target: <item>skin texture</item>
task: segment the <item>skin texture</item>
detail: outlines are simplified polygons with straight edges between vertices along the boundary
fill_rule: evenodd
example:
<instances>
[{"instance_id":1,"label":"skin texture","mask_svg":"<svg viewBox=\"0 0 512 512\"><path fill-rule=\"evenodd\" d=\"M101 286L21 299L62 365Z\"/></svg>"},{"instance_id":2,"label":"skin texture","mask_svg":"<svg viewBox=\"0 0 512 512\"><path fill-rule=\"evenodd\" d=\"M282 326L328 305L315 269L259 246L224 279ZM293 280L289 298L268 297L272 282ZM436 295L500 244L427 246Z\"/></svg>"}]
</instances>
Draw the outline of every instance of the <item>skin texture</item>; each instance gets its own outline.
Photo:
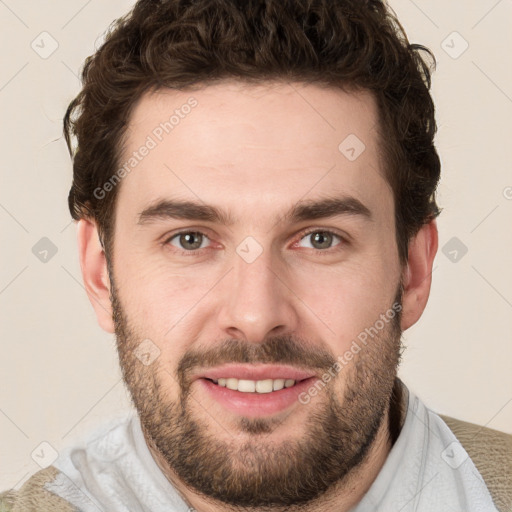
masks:
<instances>
[{"instance_id":1,"label":"skin texture","mask_svg":"<svg viewBox=\"0 0 512 512\"><path fill-rule=\"evenodd\" d=\"M408 265L400 267L395 234L393 193L385 179L379 149L377 109L372 95L299 84L269 83L257 86L225 81L191 91L160 91L142 96L131 115L122 161L139 148L162 122L193 97L197 104L121 181L117 206L113 256L109 270L94 221L81 219L77 232L84 283L102 329L116 334L122 371L143 424L146 440L158 465L190 505L200 511L255 510L348 510L360 500L377 475L391 447L388 425L389 402L399 360L401 332L415 323L424 311L430 289L432 265L437 248L436 221L426 224L410 242ZM399 302L402 311L383 327L306 406L298 402L276 414L251 418L228 411L191 378L204 369L229 362L282 363L312 371L319 378L352 346L354 340ZM191 200L218 207L233 216L233 224L169 218L138 224L138 215L158 199ZM284 214L300 201L349 196L357 199L371 212L371 219L353 214L290 223ZM365 150L352 162L337 147L351 133L365 144ZM250 264L236 251L250 235L262 251ZM149 339L156 358L145 366L136 356L141 341ZM204 233L198 238L171 237L182 231Z\"/></svg>"}]
</instances>

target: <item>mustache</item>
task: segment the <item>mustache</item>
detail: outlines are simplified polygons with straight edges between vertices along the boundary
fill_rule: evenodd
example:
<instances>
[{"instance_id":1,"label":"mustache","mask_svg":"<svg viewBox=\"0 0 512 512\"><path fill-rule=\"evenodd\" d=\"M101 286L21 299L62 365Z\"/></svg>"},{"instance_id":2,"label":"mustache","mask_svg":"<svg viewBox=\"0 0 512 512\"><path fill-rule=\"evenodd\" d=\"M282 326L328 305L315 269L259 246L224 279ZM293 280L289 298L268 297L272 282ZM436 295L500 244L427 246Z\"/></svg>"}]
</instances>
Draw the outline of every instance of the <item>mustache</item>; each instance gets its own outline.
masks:
<instances>
[{"instance_id":1,"label":"mustache","mask_svg":"<svg viewBox=\"0 0 512 512\"><path fill-rule=\"evenodd\" d=\"M326 371L334 365L336 360L331 352L320 346L313 346L300 338L285 335L269 338L261 343L251 343L233 339L224 340L214 347L207 348L203 346L188 351L180 360L177 367L177 375L182 389L188 389L188 375L197 368L209 368L229 363L262 364L286 364L295 366L302 369L318 371Z\"/></svg>"}]
</instances>

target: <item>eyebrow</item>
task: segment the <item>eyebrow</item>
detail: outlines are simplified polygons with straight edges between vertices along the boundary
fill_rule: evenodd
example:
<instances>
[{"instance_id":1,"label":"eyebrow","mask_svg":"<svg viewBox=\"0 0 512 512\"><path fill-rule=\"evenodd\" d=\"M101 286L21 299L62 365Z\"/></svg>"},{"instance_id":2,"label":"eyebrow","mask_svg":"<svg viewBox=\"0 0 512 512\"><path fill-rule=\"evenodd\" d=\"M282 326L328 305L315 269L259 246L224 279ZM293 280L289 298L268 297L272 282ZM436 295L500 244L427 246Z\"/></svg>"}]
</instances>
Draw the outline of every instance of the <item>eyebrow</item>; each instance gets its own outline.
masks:
<instances>
[{"instance_id":1,"label":"eyebrow","mask_svg":"<svg viewBox=\"0 0 512 512\"><path fill-rule=\"evenodd\" d=\"M203 221L230 226L234 224L236 220L228 213L214 206L189 200L159 199L145 208L139 213L137 224L144 225L162 220L177 219ZM350 196L343 197L301 201L295 204L279 221L283 222L296 223L302 221L333 217L344 215L353 216L359 216L368 222L373 220L371 211L357 198Z\"/></svg>"}]
</instances>

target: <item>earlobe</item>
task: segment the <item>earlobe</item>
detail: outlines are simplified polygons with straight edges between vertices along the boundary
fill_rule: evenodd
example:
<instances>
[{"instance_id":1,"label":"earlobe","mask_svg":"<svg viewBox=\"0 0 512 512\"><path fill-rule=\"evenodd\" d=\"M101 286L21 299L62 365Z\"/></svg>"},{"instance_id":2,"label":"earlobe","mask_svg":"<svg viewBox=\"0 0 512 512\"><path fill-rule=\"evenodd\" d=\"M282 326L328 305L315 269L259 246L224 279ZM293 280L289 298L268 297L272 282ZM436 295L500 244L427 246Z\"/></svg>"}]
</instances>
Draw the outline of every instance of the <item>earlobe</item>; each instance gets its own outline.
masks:
<instances>
[{"instance_id":1,"label":"earlobe","mask_svg":"<svg viewBox=\"0 0 512 512\"><path fill-rule=\"evenodd\" d=\"M80 263L83 280L86 291L90 301L95 311L100 327L107 332L111 333L115 333L112 315L112 309L110 299L110 285L105 254L99 239L97 227L94 221L84 218L78 220L77 229L77 239Z\"/></svg>"},{"instance_id":2,"label":"earlobe","mask_svg":"<svg viewBox=\"0 0 512 512\"><path fill-rule=\"evenodd\" d=\"M421 316L426 306L430 292L432 268L434 259L437 252L438 244L438 234L436 221L434 219L420 229L414 238L409 242L408 262L403 271L403 286L401 328L404 331L416 323Z\"/></svg>"}]
</instances>

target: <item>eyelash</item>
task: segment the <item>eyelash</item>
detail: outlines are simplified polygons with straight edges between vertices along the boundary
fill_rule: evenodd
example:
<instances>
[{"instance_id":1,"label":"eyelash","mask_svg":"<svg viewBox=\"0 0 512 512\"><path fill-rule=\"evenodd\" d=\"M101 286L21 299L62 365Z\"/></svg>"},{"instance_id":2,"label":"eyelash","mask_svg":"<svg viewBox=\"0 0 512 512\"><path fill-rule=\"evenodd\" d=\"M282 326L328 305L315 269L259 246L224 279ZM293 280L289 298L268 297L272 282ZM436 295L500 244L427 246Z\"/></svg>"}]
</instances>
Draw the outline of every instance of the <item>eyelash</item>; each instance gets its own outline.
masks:
<instances>
[{"instance_id":1,"label":"eyelash","mask_svg":"<svg viewBox=\"0 0 512 512\"><path fill-rule=\"evenodd\" d=\"M333 235L340 239L340 243L334 246L324 250L320 249L308 248L323 256L324 255L330 255L338 247L347 245L348 243L347 239L343 236L335 231L324 229L315 228L299 233L299 242L303 238L314 233L324 233ZM201 251L205 249L209 249L209 247L192 250L181 250L170 244L171 240L183 234L201 234L209 240L211 241L210 237L202 231L189 229L177 232L166 238L162 244L164 246L171 246L173 251L178 253L178 255L189 256L197 255Z\"/></svg>"}]
</instances>

